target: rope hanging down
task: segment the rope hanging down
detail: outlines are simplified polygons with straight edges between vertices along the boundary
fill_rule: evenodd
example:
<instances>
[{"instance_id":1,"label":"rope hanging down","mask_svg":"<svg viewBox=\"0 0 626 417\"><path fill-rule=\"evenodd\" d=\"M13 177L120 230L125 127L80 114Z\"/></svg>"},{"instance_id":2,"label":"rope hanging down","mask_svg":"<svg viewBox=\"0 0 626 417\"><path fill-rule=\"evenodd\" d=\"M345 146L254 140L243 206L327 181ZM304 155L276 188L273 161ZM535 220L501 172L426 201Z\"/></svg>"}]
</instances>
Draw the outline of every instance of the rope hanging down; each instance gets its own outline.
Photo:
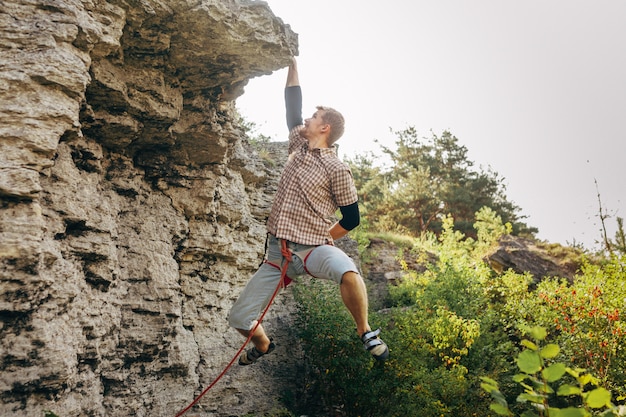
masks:
<instances>
[{"instance_id":1,"label":"rope hanging down","mask_svg":"<svg viewBox=\"0 0 626 417\"><path fill-rule=\"evenodd\" d=\"M234 356L224 369L190 404L178 413L175 417L181 417L195 405L196 405L203 396L223 377L243 351L253 336L256 330L261 323L265 316L278 293L281 288L284 288L285 279L288 266L292 259L290 250L288 248L285 240L281 239L281 250L284 260L281 270L281 276L276 288L269 302L249 334L246 340L236 353Z\"/></svg>"}]
</instances>

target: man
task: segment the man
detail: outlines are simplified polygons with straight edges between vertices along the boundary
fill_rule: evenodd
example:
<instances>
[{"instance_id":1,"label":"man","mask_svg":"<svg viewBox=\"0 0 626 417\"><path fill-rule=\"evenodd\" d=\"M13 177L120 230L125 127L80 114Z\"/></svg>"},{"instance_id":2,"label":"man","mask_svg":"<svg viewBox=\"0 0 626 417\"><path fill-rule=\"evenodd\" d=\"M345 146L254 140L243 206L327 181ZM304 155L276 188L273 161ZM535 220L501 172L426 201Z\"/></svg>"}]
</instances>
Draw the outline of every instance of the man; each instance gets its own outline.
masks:
<instances>
[{"instance_id":1,"label":"man","mask_svg":"<svg viewBox=\"0 0 626 417\"><path fill-rule=\"evenodd\" d=\"M333 245L333 241L345 235L359 224L360 218L355 185L349 167L337 157L334 144L344 132L344 120L342 115L334 109L319 106L313 116L302 123L302 98L296 62L294 58L288 71L285 95L287 122L289 130L289 157L282 174L267 224L268 236L268 246L265 261L251 279L233 306L229 316L229 324L247 337L257 323L260 314L270 301L281 277L280 266L284 264L280 241L284 240L292 254L292 261L288 264L287 276L291 277L308 274L314 277L333 280L339 284L342 300L354 319L358 333L365 347L377 360L386 360L389 355L388 347L378 336L381 330L372 331L368 321L368 301L366 287L353 261L342 251ZM239 365L248 365L274 350L275 345L259 324L251 338L254 346L239 358ZM339 207L343 218L333 224L329 219Z\"/></svg>"}]
</instances>

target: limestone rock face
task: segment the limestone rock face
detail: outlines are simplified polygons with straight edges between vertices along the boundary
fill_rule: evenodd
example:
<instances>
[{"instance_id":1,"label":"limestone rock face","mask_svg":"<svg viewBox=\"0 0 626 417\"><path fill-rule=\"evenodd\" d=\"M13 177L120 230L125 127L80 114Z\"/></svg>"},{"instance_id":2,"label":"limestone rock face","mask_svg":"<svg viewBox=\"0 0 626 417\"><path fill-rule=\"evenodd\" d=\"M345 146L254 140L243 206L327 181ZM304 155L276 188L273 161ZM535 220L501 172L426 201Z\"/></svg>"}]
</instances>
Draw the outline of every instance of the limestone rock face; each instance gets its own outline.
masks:
<instances>
[{"instance_id":1,"label":"limestone rock face","mask_svg":"<svg viewBox=\"0 0 626 417\"><path fill-rule=\"evenodd\" d=\"M173 416L196 397L226 365L244 340L227 325L226 316L233 301L262 258L266 218L278 172L265 166L248 146L234 120L234 103L249 79L285 67L297 50L297 36L259 0L3 0L0 4L0 342L0 416L39 416L47 409L60 416ZM232 416L272 410L279 396L297 389L299 374L292 364L268 357L263 365L232 370L187 414L197 416ZM289 332L289 297L280 296L265 321L267 329L281 340L277 350L283 358L301 355Z\"/></svg>"}]
</instances>

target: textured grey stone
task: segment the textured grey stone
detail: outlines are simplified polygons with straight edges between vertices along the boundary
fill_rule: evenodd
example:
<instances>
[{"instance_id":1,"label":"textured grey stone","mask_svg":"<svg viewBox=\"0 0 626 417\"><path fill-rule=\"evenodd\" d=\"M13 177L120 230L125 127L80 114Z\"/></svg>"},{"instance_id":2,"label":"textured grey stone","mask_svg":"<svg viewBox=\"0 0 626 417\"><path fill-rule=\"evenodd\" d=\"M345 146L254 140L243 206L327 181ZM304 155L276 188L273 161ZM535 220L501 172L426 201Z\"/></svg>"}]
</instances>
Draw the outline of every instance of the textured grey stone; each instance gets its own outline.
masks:
<instances>
[{"instance_id":1,"label":"textured grey stone","mask_svg":"<svg viewBox=\"0 0 626 417\"><path fill-rule=\"evenodd\" d=\"M261 1L161 0L5 0L0 3L0 365L0 415L35 416L48 409L60 416L174 416L218 375L244 340L226 324L226 315L234 299L262 258L265 222L278 172L263 165L234 121L234 103L249 79L285 67L297 49L296 35ZM297 390L299 380L297 343L289 331L291 297L282 294L266 319L267 328L284 345L261 366L232 370L188 415L201 416L231 416L272 410L285 390Z\"/></svg>"}]
</instances>

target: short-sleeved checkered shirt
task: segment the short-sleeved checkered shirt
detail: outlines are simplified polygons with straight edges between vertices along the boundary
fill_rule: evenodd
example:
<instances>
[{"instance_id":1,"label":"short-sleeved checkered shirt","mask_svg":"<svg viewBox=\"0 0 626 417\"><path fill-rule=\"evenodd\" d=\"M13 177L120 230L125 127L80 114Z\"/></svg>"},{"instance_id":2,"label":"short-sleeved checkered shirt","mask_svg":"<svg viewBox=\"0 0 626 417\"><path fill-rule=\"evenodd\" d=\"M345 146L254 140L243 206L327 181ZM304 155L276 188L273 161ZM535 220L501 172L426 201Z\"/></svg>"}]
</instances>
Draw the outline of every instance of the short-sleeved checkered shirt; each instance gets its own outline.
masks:
<instances>
[{"instance_id":1,"label":"short-sleeved checkered shirt","mask_svg":"<svg viewBox=\"0 0 626 417\"><path fill-rule=\"evenodd\" d=\"M307 140L299 135L300 125L291 130L289 137L289 157L281 177L268 221L267 231L279 238L306 245L320 245L333 242L329 230L334 221L333 216L338 207L352 204L358 201L356 188L349 167L337 157L335 148L321 148L309 149Z\"/></svg>"}]
</instances>

